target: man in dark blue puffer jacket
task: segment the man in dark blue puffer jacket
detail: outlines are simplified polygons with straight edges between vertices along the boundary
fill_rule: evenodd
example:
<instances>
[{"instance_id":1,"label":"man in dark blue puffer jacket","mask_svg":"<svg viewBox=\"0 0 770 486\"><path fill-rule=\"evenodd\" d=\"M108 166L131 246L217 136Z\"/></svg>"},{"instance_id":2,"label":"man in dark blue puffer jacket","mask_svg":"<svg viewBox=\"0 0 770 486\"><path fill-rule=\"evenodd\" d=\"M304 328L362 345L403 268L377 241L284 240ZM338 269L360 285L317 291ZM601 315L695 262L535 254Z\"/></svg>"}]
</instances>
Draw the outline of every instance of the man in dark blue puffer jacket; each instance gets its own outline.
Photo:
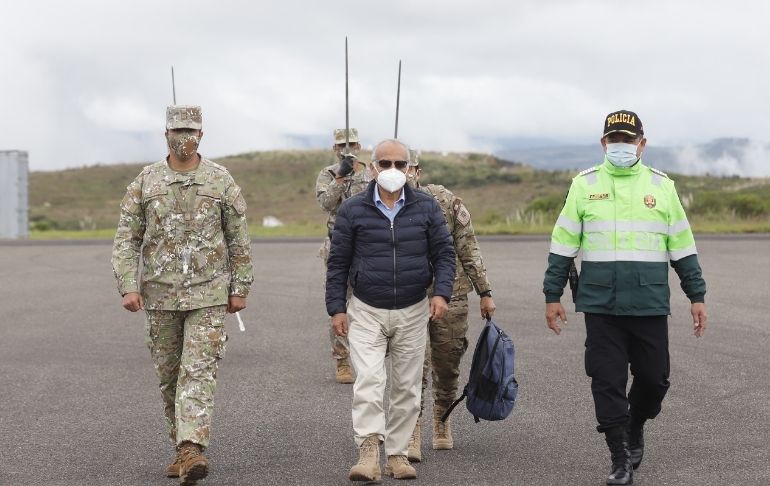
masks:
<instances>
[{"instance_id":1,"label":"man in dark blue puffer jacket","mask_svg":"<svg viewBox=\"0 0 770 486\"><path fill-rule=\"evenodd\" d=\"M455 266L455 253L441 208L433 197L405 186L409 157L409 147L396 140L385 140L376 146L372 155L372 174L376 180L371 182L366 190L344 201L337 214L327 263L326 306L336 333L348 336L351 361L357 375L353 390L353 428L360 455L358 463L350 469L350 480L376 481L381 478L379 444L384 441L387 460L386 473L398 479L416 478L416 472L406 459L409 438L419 416L422 369L428 321L443 317L452 294ZM391 384L387 417L383 406L386 380L385 354L389 349L391 362ZM353 289L353 297L346 303L348 281ZM435 283L432 297L428 298L426 289Z\"/></svg>"}]
</instances>

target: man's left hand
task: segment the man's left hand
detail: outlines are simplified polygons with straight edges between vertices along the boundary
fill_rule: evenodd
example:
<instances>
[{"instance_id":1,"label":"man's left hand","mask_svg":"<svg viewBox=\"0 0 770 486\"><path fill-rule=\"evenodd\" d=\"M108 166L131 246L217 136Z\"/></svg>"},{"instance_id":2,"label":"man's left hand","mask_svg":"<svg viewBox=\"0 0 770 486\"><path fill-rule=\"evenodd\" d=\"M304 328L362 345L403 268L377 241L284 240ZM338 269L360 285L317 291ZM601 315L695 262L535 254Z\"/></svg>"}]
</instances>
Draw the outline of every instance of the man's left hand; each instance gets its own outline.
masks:
<instances>
[{"instance_id":1,"label":"man's left hand","mask_svg":"<svg viewBox=\"0 0 770 486\"><path fill-rule=\"evenodd\" d=\"M246 298L238 296L230 295L228 301L227 313L233 313L237 312L246 308Z\"/></svg>"},{"instance_id":2,"label":"man's left hand","mask_svg":"<svg viewBox=\"0 0 770 486\"><path fill-rule=\"evenodd\" d=\"M485 319L491 319L496 309L495 304L491 296L489 297L481 297L480 301L480 305L481 317Z\"/></svg>"},{"instance_id":3,"label":"man's left hand","mask_svg":"<svg viewBox=\"0 0 770 486\"><path fill-rule=\"evenodd\" d=\"M430 320L435 320L443 318L446 314L448 309L448 305L446 301L443 297L439 296L434 296L429 300L430 312Z\"/></svg>"},{"instance_id":4,"label":"man's left hand","mask_svg":"<svg viewBox=\"0 0 770 486\"><path fill-rule=\"evenodd\" d=\"M691 314L693 318L694 334L697 337L702 337L705 332L707 320L707 316L705 307L705 303L692 303L691 308Z\"/></svg>"}]
</instances>

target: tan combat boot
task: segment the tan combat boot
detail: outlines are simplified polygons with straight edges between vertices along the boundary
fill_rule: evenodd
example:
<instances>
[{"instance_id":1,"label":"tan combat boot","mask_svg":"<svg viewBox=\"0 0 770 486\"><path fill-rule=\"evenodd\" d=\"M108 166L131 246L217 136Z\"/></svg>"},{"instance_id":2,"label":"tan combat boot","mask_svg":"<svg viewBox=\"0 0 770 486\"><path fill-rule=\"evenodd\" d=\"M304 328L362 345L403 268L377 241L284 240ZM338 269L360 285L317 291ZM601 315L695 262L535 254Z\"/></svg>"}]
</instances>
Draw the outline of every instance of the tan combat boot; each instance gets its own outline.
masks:
<instances>
[{"instance_id":1,"label":"tan combat boot","mask_svg":"<svg viewBox=\"0 0 770 486\"><path fill-rule=\"evenodd\" d=\"M450 419L447 418L446 422L441 422L441 418L447 408L439 405L434 404L433 411L433 431L432 444L434 450L449 450L453 448L453 439L451 431Z\"/></svg>"},{"instance_id":2,"label":"tan combat boot","mask_svg":"<svg viewBox=\"0 0 770 486\"><path fill-rule=\"evenodd\" d=\"M172 478L179 477L179 471L181 463L181 454L177 449L174 462L170 464L166 467L165 473L167 477Z\"/></svg>"},{"instance_id":3,"label":"tan combat boot","mask_svg":"<svg viewBox=\"0 0 770 486\"><path fill-rule=\"evenodd\" d=\"M419 416L411 437L408 444L408 448L407 457L409 462L421 462L421 419Z\"/></svg>"},{"instance_id":4,"label":"tan combat boot","mask_svg":"<svg viewBox=\"0 0 770 486\"><path fill-rule=\"evenodd\" d=\"M181 486L192 486L196 484L198 480L205 478L208 473L208 461L202 453L201 447L197 444L190 442L185 442L180 445L179 453L181 461L179 468L179 477Z\"/></svg>"},{"instance_id":5,"label":"tan combat boot","mask_svg":"<svg viewBox=\"0 0 770 486\"><path fill-rule=\"evenodd\" d=\"M380 466L379 446L380 442L378 436L370 436L365 439L359 449L359 458L358 463L351 468L349 475L350 481L380 481L382 477Z\"/></svg>"},{"instance_id":6,"label":"tan combat boot","mask_svg":"<svg viewBox=\"0 0 770 486\"><path fill-rule=\"evenodd\" d=\"M400 455L392 455L388 457L387 464L385 469L386 473L396 479L416 479L417 476L415 468L409 464L406 456Z\"/></svg>"},{"instance_id":7,"label":"tan combat boot","mask_svg":"<svg viewBox=\"0 0 770 486\"><path fill-rule=\"evenodd\" d=\"M351 368L349 362L347 358L336 359L336 382L342 384L350 384L354 383L354 379Z\"/></svg>"}]
</instances>

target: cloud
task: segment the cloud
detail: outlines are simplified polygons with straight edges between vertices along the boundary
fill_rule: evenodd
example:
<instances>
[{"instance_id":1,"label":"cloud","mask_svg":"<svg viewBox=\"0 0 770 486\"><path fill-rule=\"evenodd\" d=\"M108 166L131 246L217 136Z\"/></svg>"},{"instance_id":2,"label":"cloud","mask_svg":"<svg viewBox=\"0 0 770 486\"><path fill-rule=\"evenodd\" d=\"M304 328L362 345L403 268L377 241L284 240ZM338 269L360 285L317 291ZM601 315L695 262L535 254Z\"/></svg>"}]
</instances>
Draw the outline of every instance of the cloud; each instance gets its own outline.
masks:
<instances>
[{"instance_id":1,"label":"cloud","mask_svg":"<svg viewBox=\"0 0 770 486\"><path fill-rule=\"evenodd\" d=\"M690 145L681 148L674 151L674 172L690 174L709 174L719 176L731 176L738 175L746 177L770 177L770 145L756 140L751 140L736 147L732 145L732 150L724 149L711 153L703 148Z\"/></svg>"}]
</instances>

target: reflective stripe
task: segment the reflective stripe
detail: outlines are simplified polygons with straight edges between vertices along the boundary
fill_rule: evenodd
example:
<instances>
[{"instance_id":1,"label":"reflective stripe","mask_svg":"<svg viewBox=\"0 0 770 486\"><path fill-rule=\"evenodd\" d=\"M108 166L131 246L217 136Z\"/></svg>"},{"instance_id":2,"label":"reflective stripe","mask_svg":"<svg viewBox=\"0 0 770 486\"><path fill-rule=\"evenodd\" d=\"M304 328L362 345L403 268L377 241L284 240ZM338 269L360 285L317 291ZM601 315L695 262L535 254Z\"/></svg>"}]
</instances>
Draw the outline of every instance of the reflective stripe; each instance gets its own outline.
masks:
<instances>
[{"instance_id":1,"label":"reflective stripe","mask_svg":"<svg viewBox=\"0 0 770 486\"><path fill-rule=\"evenodd\" d=\"M622 251L608 250L584 250L582 261L602 262L623 261L654 262L667 262L669 258L668 252L664 251L620 250Z\"/></svg>"},{"instance_id":2,"label":"reflective stripe","mask_svg":"<svg viewBox=\"0 0 770 486\"><path fill-rule=\"evenodd\" d=\"M579 251L579 247L573 247L554 242L552 241L550 249L550 253L556 254L561 256L573 258L577 256Z\"/></svg>"},{"instance_id":3,"label":"reflective stripe","mask_svg":"<svg viewBox=\"0 0 770 486\"><path fill-rule=\"evenodd\" d=\"M597 178L597 172L591 172L585 176L587 184L592 185L596 183L598 179Z\"/></svg>"},{"instance_id":4,"label":"reflective stripe","mask_svg":"<svg viewBox=\"0 0 770 486\"><path fill-rule=\"evenodd\" d=\"M671 235L678 233L685 230L690 229L690 225L687 219L676 222L671 225L668 230L668 234Z\"/></svg>"},{"instance_id":5,"label":"reflective stripe","mask_svg":"<svg viewBox=\"0 0 770 486\"><path fill-rule=\"evenodd\" d=\"M583 227L585 233L594 232L617 231L635 231L667 234L669 231L669 227L665 222L645 221L593 221L589 222L584 222Z\"/></svg>"},{"instance_id":6,"label":"reflective stripe","mask_svg":"<svg viewBox=\"0 0 770 486\"><path fill-rule=\"evenodd\" d=\"M560 215L557 220L556 225L561 227L573 233L578 233L578 234L582 232L582 225L579 223L573 221L566 217L567 216Z\"/></svg>"},{"instance_id":7,"label":"reflective stripe","mask_svg":"<svg viewBox=\"0 0 770 486\"><path fill-rule=\"evenodd\" d=\"M688 256L692 255L697 254L697 250L695 244L687 248L679 250L670 250L668 253L671 261L677 261Z\"/></svg>"},{"instance_id":8,"label":"reflective stripe","mask_svg":"<svg viewBox=\"0 0 770 486\"><path fill-rule=\"evenodd\" d=\"M660 186L662 182L662 177L660 174L653 172L651 180L651 183L656 186Z\"/></svg>"}]
</instances>

